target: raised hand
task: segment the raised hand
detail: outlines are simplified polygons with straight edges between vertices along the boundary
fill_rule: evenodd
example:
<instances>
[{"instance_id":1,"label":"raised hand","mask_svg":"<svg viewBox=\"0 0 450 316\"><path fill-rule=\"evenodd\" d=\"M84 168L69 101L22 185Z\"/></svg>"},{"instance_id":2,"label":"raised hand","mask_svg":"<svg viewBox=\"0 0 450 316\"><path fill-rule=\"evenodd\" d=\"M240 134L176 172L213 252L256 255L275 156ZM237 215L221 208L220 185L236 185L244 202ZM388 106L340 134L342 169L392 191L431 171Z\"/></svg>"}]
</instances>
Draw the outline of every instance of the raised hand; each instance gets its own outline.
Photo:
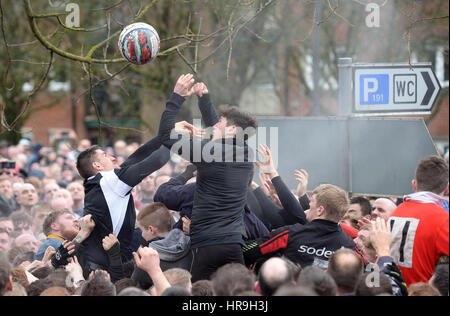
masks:
<instances>
[{"instance_id":1,"label":"raised hand","mask_svg":"<svg viewBox=\"0 0 450 316\"><path fill-rule=\"evenodd\" d=\"M306 170L302 169L300 170L295 170L295 175L296 179L299 183L297 187L296 192L298 197L301 197L306 194L307 191L308 179L309 176Z\"/></svg>"},{"instance_id":2,"label":"raised hand","mask_svg":"<svg viewBox=\"0 0 450 316\"><path fill-rule=\"evenodd\" d=\"M371 242L377 253L378 257L386 256L390 256L390 248L392 240L392 237L389 224L381 218L377 216L376 220L371 222L372 226L369 237Z\"/></svg>"},{"instance_id":3,"label":"raised hand","mask_svg":"<svg viewBox=\"0 0 450 316\"><path fill-rule=\"evenodd\" d=\"M258 167L260 170L260 172L269 175L271 179L277 176L278 176L278 174L274 165L270 149L267 145L260 144L259 149L256 149L263 161L263 163L259 162L260 161L255 161L255 163Z\"/></svg>"},{"instance_id":4,"label":"raised hand","mask_svg":"<svg viewBox=\"0 0 450 316\"><path fill-rule=\"evenodd\" d=\"M160 261L158 252L152 248L146 247L139 247L137 254L135 251L133 254L137 267L145 271L151 276L154 272L159 270L160 268Z\"/></svg>"},{"instance_id":5,"label":"raised hand","mask_svg":"<svg viewBox=\"0 0 450 316\"><path fill-rule=\"evenodd\" d=\"M202 138L205 133L205 129L199 129L194 126L186 121L182 121L175 124L175 131L176 133L191 137L192 138Z\"/></svg>"},{"instance_id":6,"label":"raised hand","mask_svg":"<svg viewBox=\"0 0 450 316\"><path fill-rule=\"evenodd\" d=\"M73 281L73 286L78 287L81 281L84 281L83 272L81 265L80 265L76 256L73 256L75 257L69 259L69 263L65 266L65 269L71 277Z\"/></svg>"},{"instance_id":7,"label":"raised hand","mask_svg":"<svg viewBox=\"0 0 450 316\"><path fill-rule=\"evenodd\" d=\"M187 97L191 96L194 92L191 88L195 81L192 74L187 74L185 75L181 75L178 80L175 86L174 91L174 92L183 97Z\"/></svg>"},{"instance_id":8,"label":"raised hand","mask_svg":"<svg viewBox=\"0 0 450 316\"><path fill-rule=\"evenodd\" d=\"M188 217L184 216L183 218L182 216L183 227L183 231L186 236L189 236L190 234L190 227L191 221Z\"/></svg>"},{"instance_id":9,"label":"raised hand","mask_svg":"<svg viewBox=\"0 0 450 316\"><path fill-rule=\"evenodd\" d=\"M119 243L119 242L115 234L109 234L109 235L102 239L102 245L105 251L107 251L111 249L114 245L114 244Z\"/></svg>"},{"instance_id":10,"label":"raised hand","mask_svg":"<svg viewBox=\"0 0 450 316\"><path fill-rule=\"evenodd\" d=\"M197 95L199 97L203 97L203 95L205 95L209 93L207 86L202 82L195 84L192 89L193 94Z\"/></svg>"},{"instance_id":11,"label":"raised hand","mask_svg":"<svg viewBox=\"0 0 450 316\"><path fill-rule=\"evenodd\" d=\"M93 230L95 227L95 223L92 218L92 215L90 214L81 218L79 221L80 230L85 232L89 235Z\"/></svg>"}]
</instances>

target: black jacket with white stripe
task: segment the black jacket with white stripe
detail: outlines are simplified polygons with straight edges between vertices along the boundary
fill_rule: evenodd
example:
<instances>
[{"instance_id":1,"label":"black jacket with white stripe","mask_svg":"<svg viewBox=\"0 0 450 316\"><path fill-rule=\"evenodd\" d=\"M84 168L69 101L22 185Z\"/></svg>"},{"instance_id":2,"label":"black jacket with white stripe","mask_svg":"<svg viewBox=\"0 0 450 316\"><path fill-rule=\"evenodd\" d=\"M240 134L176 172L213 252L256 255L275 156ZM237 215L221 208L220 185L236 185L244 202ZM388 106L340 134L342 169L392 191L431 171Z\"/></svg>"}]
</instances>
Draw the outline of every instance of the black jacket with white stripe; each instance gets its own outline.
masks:
<instances>
[{"instance_id":1,"label":"black jacket with white stripe","mask_svg":"<svg viewBox=\"0 0 450 316\"><path fill-rule=\"evenodd\" d=\"M136 212L131 191L134 186L138 184L146 177L166 164L170 157L170 151L162 147L158 137L154 139L142 146L121 165L120 169L113 170L99 173L84 181L85 197L84 215L91 214L96 226L90 236L83 243L83 260L89 269L107 269L109 265L108 257L102 246L102 239L112 233L115 233L120 243L121 254L123 263L132 259L132 251L130 247L136 220Z\"/></svg>"}]
</instances>

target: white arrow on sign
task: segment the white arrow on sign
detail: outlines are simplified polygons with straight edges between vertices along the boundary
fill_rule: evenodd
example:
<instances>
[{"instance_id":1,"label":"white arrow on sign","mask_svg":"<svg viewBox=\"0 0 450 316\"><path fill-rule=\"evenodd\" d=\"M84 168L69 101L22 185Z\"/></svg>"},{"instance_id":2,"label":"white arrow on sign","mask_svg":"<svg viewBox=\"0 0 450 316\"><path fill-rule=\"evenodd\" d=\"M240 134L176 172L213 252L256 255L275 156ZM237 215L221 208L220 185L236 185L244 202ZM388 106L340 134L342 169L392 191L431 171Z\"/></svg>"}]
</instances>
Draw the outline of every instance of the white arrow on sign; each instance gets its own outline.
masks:
<instances>
[{"instance_id":1,"label":"white arrow on sign","mask_svg":"<svg viewBox=\"0 0 450 316\"><path fill-rule=\"evenodd\" d=\"M431 112L441 90L441 86L434 72L430 63L413 64L412 67L408 64L354 64L353 69L354 95L354 113L387 113L410 112Z\"/></svg>"}]
</instances>

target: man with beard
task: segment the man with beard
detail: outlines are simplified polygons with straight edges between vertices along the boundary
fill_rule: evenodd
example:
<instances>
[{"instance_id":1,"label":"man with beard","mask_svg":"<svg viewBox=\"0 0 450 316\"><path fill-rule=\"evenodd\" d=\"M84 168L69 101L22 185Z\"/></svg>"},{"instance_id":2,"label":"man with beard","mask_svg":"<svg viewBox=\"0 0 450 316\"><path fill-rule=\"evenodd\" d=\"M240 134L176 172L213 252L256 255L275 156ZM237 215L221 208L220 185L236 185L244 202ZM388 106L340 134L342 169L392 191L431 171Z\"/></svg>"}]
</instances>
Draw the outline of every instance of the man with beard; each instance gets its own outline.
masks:
<instances>
[{"instance_id":1,"label":"man with beard","mask_svg":"<svg viewBox=\"0 0 450 316\"><path fill-rule=\"evenodd\" d=\"M71 211L54 211L48 215L43 224L43 231L47 238L42 244L36 253L35 260L42 260L46 249L50 246L57 250L65 240L69 240L76 241L76 246L87 238L95 227L90 215L88 215L80 219L80 225Z\"/></svg>"}]
</instances>

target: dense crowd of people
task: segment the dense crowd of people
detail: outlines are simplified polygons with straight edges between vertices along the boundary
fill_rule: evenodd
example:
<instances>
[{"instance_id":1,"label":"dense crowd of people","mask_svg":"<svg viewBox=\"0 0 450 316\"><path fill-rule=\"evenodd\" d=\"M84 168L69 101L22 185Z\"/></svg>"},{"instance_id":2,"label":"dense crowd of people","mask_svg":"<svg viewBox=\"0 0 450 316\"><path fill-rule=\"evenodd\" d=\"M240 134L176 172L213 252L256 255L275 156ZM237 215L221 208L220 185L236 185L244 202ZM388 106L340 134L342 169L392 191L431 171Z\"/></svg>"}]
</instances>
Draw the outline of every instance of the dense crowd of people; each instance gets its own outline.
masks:
<instances>
[{"instance_id":1,"label":"dense crowd of people","mask_svg":"<svg viewBox=\"0 0 450 316\"><path fill-rule=\"evenodd\" d=\"M78 139L74 132L57 134L49 148L23 139L16 145L0 142L0 296L337 296L448 296L449 222L448 201L449 179L448 155L426 157L418 163L410 194L402 197L351 196L339 187L329 184L308 188L309 175L307 170L292 170L298 182L297 188L288 188L274 166L270 148L262 144L257 150L259 158L255 162L246 141L258 124L253 117L233 107L215 109L205 83L195 83L192 75L183 75L179 79L162 115L158 135L144 144L117 141L110 147L93 146L88 139ZM194 95L198 97L200 111L207 130L198 129L186 122L175 122L176 115L186 99ZM256 174L260 181L252 181Z\"/></svg>"}]
</instances>

